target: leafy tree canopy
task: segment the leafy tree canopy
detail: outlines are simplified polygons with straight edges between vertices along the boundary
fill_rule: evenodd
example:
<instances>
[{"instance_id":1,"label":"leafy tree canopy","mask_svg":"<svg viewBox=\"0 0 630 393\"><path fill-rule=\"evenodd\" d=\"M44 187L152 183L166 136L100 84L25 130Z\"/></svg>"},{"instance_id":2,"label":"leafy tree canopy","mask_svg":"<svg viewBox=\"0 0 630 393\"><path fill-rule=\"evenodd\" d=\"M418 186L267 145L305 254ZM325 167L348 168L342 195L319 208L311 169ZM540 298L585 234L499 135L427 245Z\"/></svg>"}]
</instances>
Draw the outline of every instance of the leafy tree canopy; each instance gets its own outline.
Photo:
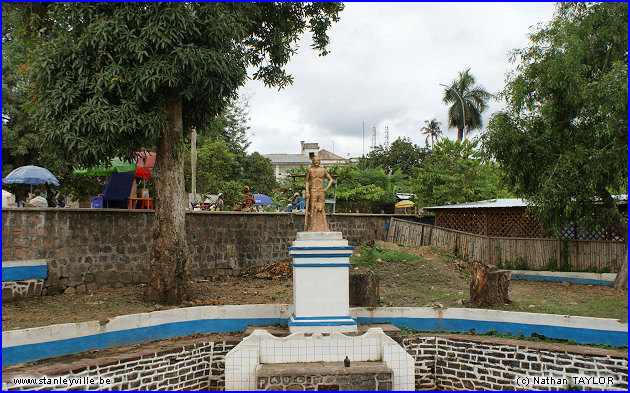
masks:
<instances>
[{"instance_id":1,"label":"leafy tree canopy","mask_svg":"<svg viewBox=\"0 0 630 393\"><path fill-rule=\"evenodd\" d=\"M382 146L377 147L366 156L361 158L359 164L360 168L382 168L387 174L393 174L396 170L400 169L404 175L414 176L415 168L419 167L427 155L427 150L413 144L409 138L399 138L390 145L389 149Z\"/></svg>"},{"instance_id":2,"label":"leafy tree canopy","mask_svg":"<svg viewBox=\"0 0 630 393\"><path fill-rule=\"evenodd\" d=\"M441 122L438 122L436 118L429 120L425 120L425 125L420 129L420 133L426 136L425 140L425 144L428 148L429 144L429 138L431 141L431 147L434 147L435 140L439 140L442 136L442 132L440 128Z\"/></svg>"},{"instance_id":3,"label":"leafy tree canopy","mask_svg":"<svg viewBox=\"0 0 630 393\"><path fill-rule=\"evenodd\" d=\"M283 68L295 52L299 36L308 30L313 36L312 47L324 55L328 41L327 30L343 8L341 3L249 3L245 2L173 3L10 3L21 19L25 37L35 43L27 58L30 100L28 109L55 155L68 163L86 166L101 164L114 157L132 159L135 152L155 146L157 155L155 167L156 203L149 271L148 300L173 304L191 297L187 270L189 255L185 228L184 193L184 136L194 127L199 129L217 117L246 81L248 66L254 70L253 78L262 80L266 85L282 88L293 81Z\"/></svg>"},{"instance_id":4,"label":"leafy tree canopy","mask_svg":"<svg viewBox=\"0 0 630 393\"><path fill-rule=\"evenodd\" d=\"M395 196L396 192L409 192L409 184L408 177L399 169L392 174L388 174L381 168L375 168L361 169L352 164L350 164L337 169L339 185L337 191L337 197L340 210L344 210L368 212L378 211L382 206L391 207L395 204L397 200Z\"/></svg>"},{"instance_id":5,"label":"leafy tree canopy","mask_svg":"<svg viewBox=\"0 0 630 393\"><path fill-rule=\"evenodd\" d=\"M324 54L328 39L326 31L343 6L337 3L50 3L45 6L15 5L29 15L26 24L37 37L38 44L30 54L30 78L34 84L32 110L39 128L46 131L47 140L60 149L55 152L73 162L89 165L101 163L115 156L132 157L134 152L157 144L167 124L165 111L166 103L178 97L182 100L183 130L202 126L212 121L224 108L247 77L247 66L253 66L255 70L253 77L273 86L283 87L293 80L282 68L296 50L295 44L300 34L309 29L313 34L313 47Z\"/></svg>"},{"instance_id":6,"label":"leafy tree canopy","mask_svg":"<svg viewBox=\"0 0 630 393\"><path fill-rule=\"evenodd\" d=\"M255 152L242 158L242 169L241 182L249 186L253 193L261 193L271 195L272 190L276 187L275 173L271 165L271 160L263 156L259 152Z\"/></svg>"},{"instance_id":7,"label":"leafy tree canopy","mask_svg":"<svg viewBox=\"0 0 630 393\"><path fill-rule=\"evenodd\" d=\"M198 131L197 144L202 146L207 139L223 143L231 153L241 156L245 155L245 152L251 143L248 138L247 132L251 128L248 126L249 116L248 109L249 105L246 99L240 97L229 102L225 109L209 122Z\"/></svg>"},{"instance_id":8,"label":"leafy tree canopy","mask_svg":"<svg viewBox=\"0 0 630 393\"><path fill-rule=\"evenodd\" d=\"M482 154L476 149L479 142L443 139L435 144L432 157L426 161L416 179L411 181L411 188L421 206L431 206L470 202L495 198L509 197L510 194L502 182L500 170L497 165L482 159Z\"/></svg>"},{"instance_id":9,"label":"leafy tree canopy","mask_svg":"<svg viewBox=\"0 0 630 393\"><path fill-rule=\"evenodd\" d=\"M580 223L585 230L612 225L617 225L619 233L626 235L627 217L622 217L613 200L612 195L627 192L627 113L627 3L561 3L552 21L531 35L528 47L514 51L512 59L518 66L508 80L502 95L507 102L507 109L493 115L485 139L486 148L502 166L509 182L519 194L537 205L536 216L551 233L556 232L569 222Z\"/></svg>"},{"instance_id":10,"label":"leafy tree canopy","mask_svg":"<svg viewBox=\"0 0 630 393\"><path fill-rule=\"evenodd\" d=\"M448 114L449 128L454 127L458 129L458 140L462 140L464 135L475 129L482 128L482 114L487 107L487 101L493 97L482 85L475 85L475 77L471 74L469 69L459 73L458 79L452 81L450 87L445 88L443 100L444 104L452 104L449 109Z\"/></svg>"}]
</instances>

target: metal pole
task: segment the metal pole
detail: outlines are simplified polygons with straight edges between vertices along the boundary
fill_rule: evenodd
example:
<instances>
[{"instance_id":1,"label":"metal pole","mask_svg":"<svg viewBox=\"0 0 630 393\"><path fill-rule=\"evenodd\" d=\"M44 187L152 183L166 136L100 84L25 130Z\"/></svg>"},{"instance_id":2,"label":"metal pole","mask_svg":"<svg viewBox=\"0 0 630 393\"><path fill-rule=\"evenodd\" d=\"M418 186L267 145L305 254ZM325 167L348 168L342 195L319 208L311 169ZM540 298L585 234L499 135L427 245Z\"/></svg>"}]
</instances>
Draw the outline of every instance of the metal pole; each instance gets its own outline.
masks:
<instances>
[{"instance_id":1,"label":"metal pole","mask_svg":"<svg viewBox=\"0 0 630 393\"><path fill-rule=\"evenodd\" d=\"M365 156L364 151L364 139L365 135L364 128L364 121L362 124L363 137L362 142L362 157L364 157Z\"/></svg>"},{"instance_id":2,"label":"metal pole","mask_svg":"<svg viewBox=\"0 0 630 393\"><path fill-rule=\"evenodd\" d=\"M191 192L196 203L196 176L197 158L196 141L197 133L195 127L191 132Z\"/></svg>"},{"instance_id":3,"label":"metal pole","mask_svg":"<svg viewBox=\"0 0 630 393\"><path fill-rule=\"evenodd\" d=\"M462 117L463 123L463 128L465 133L465 108L463 100L459 93L456 90L449 86L444 84L438 84L445 87L451 90L457 95L460 100L462 107L462 111L463 119Z\"/></svg>"}]
</instances>

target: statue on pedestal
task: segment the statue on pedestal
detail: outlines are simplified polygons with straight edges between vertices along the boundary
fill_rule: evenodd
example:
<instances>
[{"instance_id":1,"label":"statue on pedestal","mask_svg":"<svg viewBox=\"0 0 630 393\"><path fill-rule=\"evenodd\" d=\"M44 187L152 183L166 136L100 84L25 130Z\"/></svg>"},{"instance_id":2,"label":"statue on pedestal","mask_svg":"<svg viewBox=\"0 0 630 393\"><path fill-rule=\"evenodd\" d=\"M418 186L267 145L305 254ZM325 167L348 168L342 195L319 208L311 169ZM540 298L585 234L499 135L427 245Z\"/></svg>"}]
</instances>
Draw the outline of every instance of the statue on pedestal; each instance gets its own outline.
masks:
<instances>
[{"instance_id":1,"label":"statue on pedestal","mask_svg":"<svg viewBox=\"0 0 630 393\"><path fill-rule=\"evenodd\" d=\"M305 183L306 208L305 217L305 223L304 230L310 232L329 232L325 214L325 194L332 185L333 179L326 169L320 166L320 159L317 155L312 158L312 167L308 169L306 176ZM309 214L310 216L310 225L307 226ZM327 180L327 185L325 186L325 180Z\"/></svg>"}]
</instances>

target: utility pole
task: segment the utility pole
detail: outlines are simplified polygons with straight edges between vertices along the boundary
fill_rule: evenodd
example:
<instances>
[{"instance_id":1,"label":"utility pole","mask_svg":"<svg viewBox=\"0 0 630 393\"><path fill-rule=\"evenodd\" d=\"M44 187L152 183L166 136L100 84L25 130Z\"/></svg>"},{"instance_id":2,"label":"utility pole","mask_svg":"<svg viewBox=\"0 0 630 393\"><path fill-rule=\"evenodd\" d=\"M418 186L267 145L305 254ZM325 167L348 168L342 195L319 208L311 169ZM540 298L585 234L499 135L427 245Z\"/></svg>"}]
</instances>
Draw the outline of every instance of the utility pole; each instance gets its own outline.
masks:
<instances>
[{"instance_id":1,"label":"utility pole","mask_svg":"<svg viewBox=\"0 0 630 393\"><path fill-rule=\"evenodd\" d=\"M191 132L191 192L196 200L196 168L197 160L196 141L197 135L195 127Z\"/></svg>"},{"instance_id":2,"label":"utility pole","mask_svg":"<svg viewBox=\"0 0 630 393\"><path fill-rule=\"evenodd\" d=\"M376 131L376 127L373 127L372 132L372 146L371 148L372 150L376 148L377 144Z\"/></svg>"},{"instance_id":3,"label":"utility pole","mask_svg":"<svg viewBox=\"0 0 630 393\"><path fill-rule=\"evenodd\" d=\"M362 130L363 134L362 145L362 157L365 157L364 144L365 135L364 122L362 122Z\"/></svg>"}]
</instances>

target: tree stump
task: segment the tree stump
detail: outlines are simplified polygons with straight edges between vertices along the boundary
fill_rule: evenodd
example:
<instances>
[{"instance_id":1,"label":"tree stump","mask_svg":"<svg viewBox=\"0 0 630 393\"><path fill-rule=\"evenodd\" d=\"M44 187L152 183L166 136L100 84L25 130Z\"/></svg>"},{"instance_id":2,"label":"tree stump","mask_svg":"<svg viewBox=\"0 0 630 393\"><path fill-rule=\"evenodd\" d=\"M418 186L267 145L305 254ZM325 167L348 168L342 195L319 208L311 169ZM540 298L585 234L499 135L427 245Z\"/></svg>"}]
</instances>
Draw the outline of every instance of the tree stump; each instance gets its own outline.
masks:
<instances>
[{"instance_id":1,"label":"tree stump","mask_svg":"<svg viewBox=\"0 0 630 393\"><path fill-rule=\"evenodd\" d=\"M508 297L509 277L509 270L498 270L495 266L491 266L478 262L473 262L472 271L472 276L470 286L470 305L474 307L489 307L502 306L511 302Z\"/></svg>"},{"instance_id":2,"label":"tree stump","mask_svg":"<svg viewBox=\"0 0 630 393\"><path fill-rule=\"evenodd\" d=\"M374 307L379 306L380 299L379 290L379 279L373 272L369 271L367 272L351 272L349 278L349 302L351 306Z\"/></svg>"}]
</instances>

